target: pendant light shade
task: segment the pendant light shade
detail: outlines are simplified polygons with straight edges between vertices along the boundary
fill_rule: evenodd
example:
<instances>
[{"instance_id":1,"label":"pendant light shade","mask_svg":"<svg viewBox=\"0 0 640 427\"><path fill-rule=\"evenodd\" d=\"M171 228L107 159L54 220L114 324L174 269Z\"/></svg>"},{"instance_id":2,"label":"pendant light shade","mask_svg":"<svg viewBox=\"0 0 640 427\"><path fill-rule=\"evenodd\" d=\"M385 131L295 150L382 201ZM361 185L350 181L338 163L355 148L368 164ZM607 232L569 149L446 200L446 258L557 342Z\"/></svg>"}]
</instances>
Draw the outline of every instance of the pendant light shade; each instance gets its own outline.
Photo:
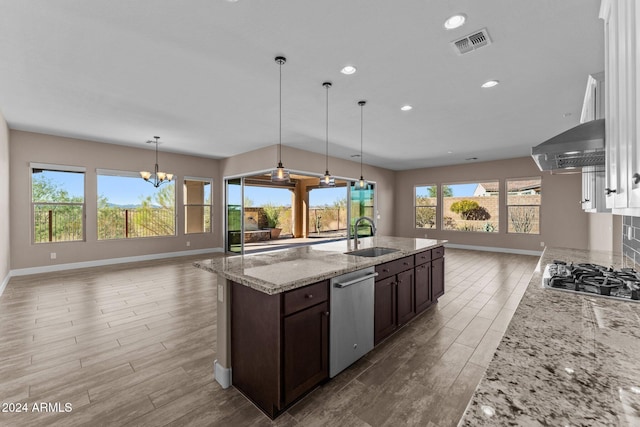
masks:
<instances>
[{"instance_id":1,"label":"pendant light shade","mask_svg":"<svg viewBox=\"0 0 640 427\"><path fill-rule=\"evenodd\" d=\"M157 188L161 185L165 183L170 182L173 178L173 174L159 171L158 158L158 144L159 136L154 136L154 140L149 140L145 142L150 143L155 143L155 164L154 173L147 171L140 171L140 176L146 181L150 183Z\"/></svg>"},{"instance_id":2,"label":"pendant light shade","mask_svg":"<svg viewBox=\"0 0 640 427\"><path fill-rule=\"evenodd\" d=\"M363 108L367 101L362 100L362 101L357 102L361 109L361 133L360 156L360 178L356 185L356 189L363 189L367 188L368 183L366 181L363 176Z\"/></svg>"},{"instance_id":3,"label":"pendant light shade","mask_svg":"<svg viewBox=\"0 0 640 427\"><path fill-rule=\"evenodd\" d=\"M280 71L279 88L279 131L278 158L277 157L278 163L276 169L273 170L271 176L271 181L274 182L286 183L290 182L290 175L288 170L283 167L281 153L282 155L282 65L286 63L286 58L281 56L275 57L275 61L279 66Z\"/></svg>"},{"instance_id":4,"label":"pendant light shade","mask_svg":"<svg viewBox=\"0 0 640 427\"><path fill-rule=\"evenodd\" d=\"M326 89L326 165L324 177L320 178L319 185L321 187L335 187L335 179L330 175L328 165L329 158L328 154L329 140L328 136L329 122L329 90L332 86L332 82L324 82L323 85Z\"/></svg>"}]
</instances>

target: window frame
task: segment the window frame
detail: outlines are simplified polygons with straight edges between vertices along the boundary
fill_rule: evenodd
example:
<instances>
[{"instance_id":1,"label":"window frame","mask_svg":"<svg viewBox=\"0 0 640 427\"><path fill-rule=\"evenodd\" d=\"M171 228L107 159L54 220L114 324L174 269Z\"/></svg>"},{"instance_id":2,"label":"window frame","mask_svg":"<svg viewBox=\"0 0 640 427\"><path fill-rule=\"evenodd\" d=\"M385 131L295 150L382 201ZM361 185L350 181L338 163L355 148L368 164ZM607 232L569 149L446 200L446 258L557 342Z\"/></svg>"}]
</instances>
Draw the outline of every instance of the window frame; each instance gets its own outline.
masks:
<instances>
[{"instance_id":1,"label":"window frame","mask_svg":"<svg viewBox=\"0 0 640 427\"><path fill-rule=\"evenodd\" d=\"M96 241L101 242L134 240L154 238L174 238L178 236L178 202L177 188L178 176L174 173L172 181L174 185L173 205L174 209L173 216L173 234L169 234L144 236L138 236L128 237L125 230L125 237L100 238L99 222L98 217L100 213L98 205L100 199L99 188L99 180L100 176L112 176L126 178L133 178L142 180L139 172L111 169L106 169L96 168Z\"/></svg>"},{"instance_id":2,"label":"window frame","mask_svg":"<svg viewBox=\"0 0 640 427\"><path fill-rule=\"evenodd\" d=\"M30 213L30 241L32 245L86 242L86 168L82 166L29 162L29 176L30 202L31 206ZM74 206L81 206L81 213L80 218L82 223L80 228L81 238L76 240L45 241L37 242L35 230L36 210L37 205ZM83 186L82 191L82 203L72 202L36 202L33 198L33 178L35 169L46 171L70 173L81 173ZM49 234L53 234L50 229Z\"/></svg>"},{"instance_id":3,"label":"window frame","mask_svg":"<svg viewBox=\"0 0 640 427\"><path fill-rule=\"evenodd\" d=\"M506 233L513 235L521 235L540 236L542 233L542 187L543 181L542 176L535 176L531 177L527 177L505 178L504 184L505 194L506 218ZM526 181L528 180L539 180L540 184L540 200L538 204L509 204L509 181ZM537 215L538 221L538 229L537 233L525 232L510 231L510 206L519 207L536 207L538 211Z\"/></svg>"},{"instance_id":4,"label":"window frame","mask_svg":"<svg viewBox=\"0 0 640 427\"><path fill-rule=\"evenodd\" d=\"M184 216L183 221L183 231L185 235L204 234L212 234L214 229L213 224L214 215L213 210L213 178L206 177L184 176L182 180L183 190L183 212ZM187 230L187 213L188 207L209 207L209 231L189 232ZM187 198L188 194L186 181L194 181L207 182L209 186L209 203L195 204L191 203L187 203ZM206 193L202 199L207 200Z\"/></svg>"},{"instance_id":5,"label":"window frame","mask_svg":"<svg viewBox=\"0 0 640 427\"><path fill-rule=\"evenodd\" d=\"M416 230L438 230L440 225L439 218L440 214L439 210L440 188L440 184L415 184L413 190L413 228ZM420 187L435 187L436 191L435 202L436 202L435 206L421 205L417 205L417 189ZM434 226L430 228L417 226L417 209L420 207L433 208L435 212L434 221Z\"/></svg>"},{"instance_id":6,"label":"window frame","mask_svg":"<svg viewBox=\"0 0 640 427\"><path fill-rule=\"evenodd\" d=\"M442 231L468 233L479 233L489 235L498 235L501 231L500 199L501 193L501 178L490 178L488 179L481 179L466 181L442 183L440 184L442 189L446 186L450 187L458 185L478 185L483 183L494 182L498 183L498 194L494 196L487 196L488 198L495 197L497 201L498 199L496 213L498 217L497 220L492 220L491 222L496 224L494 231L467 230L455 228L446 228L444 223L445 219L445 198L444 193L441 198L441 214L442 214L440 223ZM467 196L470 197L479 197L477 196Z\"/></svg>"}]
</instances>

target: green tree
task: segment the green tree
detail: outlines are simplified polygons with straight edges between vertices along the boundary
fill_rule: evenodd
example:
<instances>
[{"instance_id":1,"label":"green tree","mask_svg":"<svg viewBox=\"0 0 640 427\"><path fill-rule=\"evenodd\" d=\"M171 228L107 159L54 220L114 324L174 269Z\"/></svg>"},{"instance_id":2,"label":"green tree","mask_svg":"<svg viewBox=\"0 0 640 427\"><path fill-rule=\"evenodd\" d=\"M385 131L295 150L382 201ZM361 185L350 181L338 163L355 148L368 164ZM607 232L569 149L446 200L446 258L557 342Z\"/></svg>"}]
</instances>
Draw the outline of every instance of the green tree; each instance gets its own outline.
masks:
<instances>
[{"instance_id":1,"label":"green tree","mask_svg":"<svg viewBox=\"0 0 640 427\"><path fill-rule=\"evenodd\" d=\"M443 197L453 197L453 192L450 186L448 185L442 185L442 189ZM433 185L435 186L429 186L428 189L429 197L437 197L437 186Z\"/></svg>"},{"instance_id":2,"label":"green tree","mask_svg":"<svg viewBox=\"0 0 640 427\"><path fill-rule=\"evenodd\" d=\"M33 173L32 178L32 200L34 204L34 242L83 240L83 197L70 195L60 184L49 178Z\"/></svg>"},{"instance_id":3,"label":"green tree","mask_svg":"<svg viewBox=\"0 0 640 427\"><path fill-rule=\"evenodd\" d=\"M141 206L135 210L135 212L130 219L130 237L164 236L175 235L175 185L173 182L162 187L152 196L141 198Z\"/></svg>"}]
</instances>

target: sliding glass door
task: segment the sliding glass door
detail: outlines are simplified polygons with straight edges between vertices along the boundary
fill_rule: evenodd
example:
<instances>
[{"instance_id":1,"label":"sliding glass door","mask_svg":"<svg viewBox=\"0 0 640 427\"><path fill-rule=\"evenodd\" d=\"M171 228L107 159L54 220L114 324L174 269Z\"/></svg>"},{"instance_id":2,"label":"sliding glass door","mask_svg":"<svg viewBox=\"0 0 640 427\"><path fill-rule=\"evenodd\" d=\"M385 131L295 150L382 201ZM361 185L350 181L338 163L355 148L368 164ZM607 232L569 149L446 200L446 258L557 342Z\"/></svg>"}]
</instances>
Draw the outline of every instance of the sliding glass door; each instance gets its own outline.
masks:
<instances>
[{"instance_id":1,"label":"sliding glass door","mask_svg":"<svg viewBox=\"0 0 640 427\"><path fill-rule=\"evenodd\" d=\"M359 217L365 216L370 218L374 221L376 221L375 214L375 194L374 183L368 183L365 189L356 188L357 181L351 183L349 194L349 201L348 205L349 209L349 221L350 225L349 230L349 239L355 234L354 226L355 222ZM358 226L358 236L362 237L372 235L373 231L372 228L368 222L364 222Z\"/></svg>"},{"instance_id":2,"label":"sliding glass door","mask_svg":"<svg viewBox=\"0 0 640 427\"><path fill-rule=\"evenodd\" d=\"M243 195L242 178L226 179L226 234L225 238L226 252L238 254L242 254L244 242L243 235Z\"/></svg>"}]
</instances>

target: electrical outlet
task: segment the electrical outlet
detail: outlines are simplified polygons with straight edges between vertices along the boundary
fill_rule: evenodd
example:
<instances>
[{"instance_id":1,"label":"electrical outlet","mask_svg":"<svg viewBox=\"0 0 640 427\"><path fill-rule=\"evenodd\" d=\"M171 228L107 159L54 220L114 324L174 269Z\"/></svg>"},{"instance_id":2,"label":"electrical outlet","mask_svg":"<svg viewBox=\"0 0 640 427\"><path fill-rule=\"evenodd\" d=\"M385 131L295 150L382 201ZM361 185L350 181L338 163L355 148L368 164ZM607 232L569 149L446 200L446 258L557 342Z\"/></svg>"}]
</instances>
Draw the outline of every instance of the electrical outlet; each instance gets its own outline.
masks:
<instances>
[{"instance_id":1,"label":"electrical outlet","mask_svg":"<svg viewBox=\"0 0 640 427\"><path fill-rule=\"evenodd\" d=\"M187 247L190 247L190 241L187 241L186 244Z\"/></svg>"},{"instance_id":2,"label":"electrical outlet","mask_svg":"<svg viewBox=\"0 0 640 427\"><path fill-rule=\"evenodd\" d=\"M54 260L55 258L56 260L56 254L55 252L51 252L50 255L50 259Z\"/></svg>"},{"instance_id":3,"label":"electrical outlet","mask_svg":"<svg viewBox=\"0 0 640 427\"><path fill-rule=\"evenodd\" d=\"M542 240L540 243L541 248L542 247L546 246L545 245L545 244Z\"/></svg>"}]
</instances>

